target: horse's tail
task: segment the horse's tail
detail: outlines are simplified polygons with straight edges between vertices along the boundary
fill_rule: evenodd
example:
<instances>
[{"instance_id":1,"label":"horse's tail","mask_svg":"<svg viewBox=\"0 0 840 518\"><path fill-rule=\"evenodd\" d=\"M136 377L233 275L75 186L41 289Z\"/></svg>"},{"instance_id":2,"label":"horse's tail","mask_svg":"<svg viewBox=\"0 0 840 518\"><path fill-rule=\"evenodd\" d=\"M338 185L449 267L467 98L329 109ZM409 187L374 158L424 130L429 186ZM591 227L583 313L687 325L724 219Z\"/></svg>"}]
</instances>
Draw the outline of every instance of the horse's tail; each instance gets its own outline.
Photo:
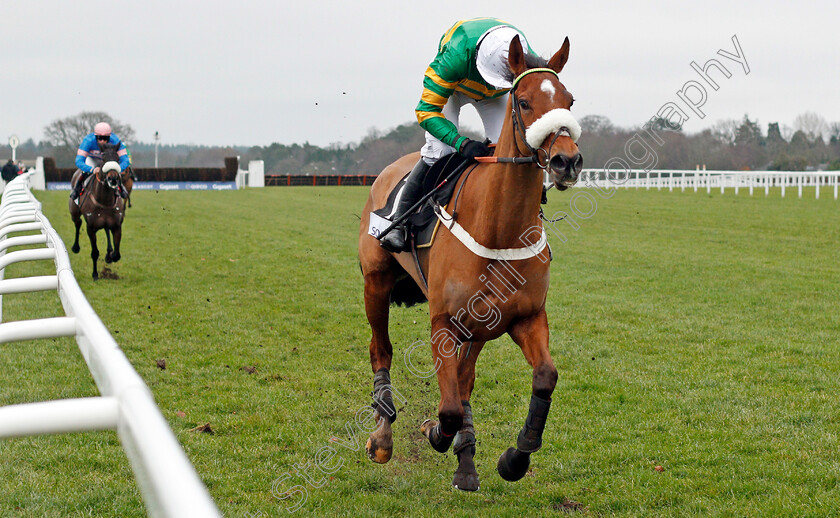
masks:
<instances>
[{"instance_id":1,"label":"horse's tail","mask_svg":"<svg viewBox=\"0 0 840 518\"><path fill-rule=\"evenodd\" d=\"M427 302L427 297L416 283L409 275L396 282L394 287L391 292L390 297L390 303L395 305L409 307ZM363 272L361 262L359 262L359 269Z\"/></svg>"},{"instance_id":2,"label":"horse's tail","mask_svg":"<svg viewBox=\"0 0 840 518\"><path fill-rule=\"evenodd\" d=\"M423 303L427 302L427 297L411 276L407 276L395 283L395 285L390 295L390 300L391 304L400 305L404 305L408 308L419 303Z\"/></svg>"}]
</instances>

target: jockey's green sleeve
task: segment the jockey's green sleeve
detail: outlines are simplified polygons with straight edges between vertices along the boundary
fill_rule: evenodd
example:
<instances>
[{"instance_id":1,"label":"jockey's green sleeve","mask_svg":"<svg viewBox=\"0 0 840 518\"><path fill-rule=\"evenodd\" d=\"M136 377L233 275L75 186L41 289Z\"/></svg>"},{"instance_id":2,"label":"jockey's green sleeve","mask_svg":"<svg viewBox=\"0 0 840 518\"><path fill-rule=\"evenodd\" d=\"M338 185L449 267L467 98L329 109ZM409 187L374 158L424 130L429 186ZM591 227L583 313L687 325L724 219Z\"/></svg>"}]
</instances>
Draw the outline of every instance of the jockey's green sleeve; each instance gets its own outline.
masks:
<instances>
[{"instance_id":1,"label":"jockey's green sleeve","mask_svg":"<svg viewBox=\"0 0 840 518\"><path fill-rule=\"evenodd\" d=\"M425 72L421 99L416 108L417 119L421 126L433 136L446 144L458 149L466 138L460 135L454 124L443 116L442 109L454 91L458 91L476 100L481 100L498 97L507 93L509 89L497 89L486 82L476 68L476 46L480 38L491 28L502 25L511 27L522 33L510 24L494 18L478 18L456 22L442 37L438 47L438 53ZM529 46L528 52L533 53Z\"/></svg>"}]
</instances>

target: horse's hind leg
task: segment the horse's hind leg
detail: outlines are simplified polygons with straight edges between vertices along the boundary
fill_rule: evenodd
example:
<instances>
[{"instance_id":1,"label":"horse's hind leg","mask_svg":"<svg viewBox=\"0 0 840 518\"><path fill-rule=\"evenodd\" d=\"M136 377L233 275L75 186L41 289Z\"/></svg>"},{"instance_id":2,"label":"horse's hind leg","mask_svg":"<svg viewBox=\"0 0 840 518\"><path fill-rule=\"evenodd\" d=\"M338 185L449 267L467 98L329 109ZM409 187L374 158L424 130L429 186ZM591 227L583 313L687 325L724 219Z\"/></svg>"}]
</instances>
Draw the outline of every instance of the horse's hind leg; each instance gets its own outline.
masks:
<instances>
[{"instance_id":1,"label":"horse's hind leg","mask_svg":"<svg viewBox=\"0 0 840 518\"><path fill-rule=\"evenodd\" d=\"M366 444L367 455L376 463L387 463L392 456L393 446L391 424L396 418L396 409L393 403L393 392L390 379L390 368L393 351L388 332L388 326L390 295L395 283L395 273L388 267L364 273L364 293L365 309L372 333L369 350L372 369L374 373L374 390L373 395L376 421L379 426L370 436Z\"/></svg>"},{"instance_id":2,"label":"horse's hind leg","mask_svg":"<svg viewBox=\"0 0 840 518\"><path fill-rule=\"evenodd\" d=\"M459 391L462 405L464 409L464 416L461 428L456 435L453 444L453 451L458 459L458 466L454 475L452 485L460 490L475 491L479 489L479 478L474 461L476 450L476 440L470 401L475 379L475 366L477 358L485 342L467 342L460 347L458 373Z\"/></svg>"},{"instance_id":3,"label":"horse's hind leg","mask_svg":"<svg viewBox=\"0 0 840 518\"><path fill-rule=\"evenodd\" d=\"M555 387L558 375L549 353L548 344L548 325L544 309L530 317L515 322L508 331L513 340L520 346L526 359L533 368L532 394L526 422L519 434L516 448L510 448L501 455L496 468L503 479L510 481L520 480L526 473L530 463L530 454L539 450L542 444L542 438L551 402L551 396Z\"/></svg>"},{"instance_id":4,"label":"horse's hind leg","mask_svg":"<svg viewBox=\"0 0 840 518\"><path fill-rule=\"evenodd\" d=\"M453 323L451 315L445 312L437 313L430 303L430 311L433 315L431 325L431 348L441 396L438 411L439 422L428 420L421 425L421 431L427 438L434 449L441 453L447 452L453 441L457 432L462 428L464 413L464 408L461 401L458 376L459 372L458 360L455 356L457 348L461 343L460 338L460 332Z\"/></svg>"}]
</instances>

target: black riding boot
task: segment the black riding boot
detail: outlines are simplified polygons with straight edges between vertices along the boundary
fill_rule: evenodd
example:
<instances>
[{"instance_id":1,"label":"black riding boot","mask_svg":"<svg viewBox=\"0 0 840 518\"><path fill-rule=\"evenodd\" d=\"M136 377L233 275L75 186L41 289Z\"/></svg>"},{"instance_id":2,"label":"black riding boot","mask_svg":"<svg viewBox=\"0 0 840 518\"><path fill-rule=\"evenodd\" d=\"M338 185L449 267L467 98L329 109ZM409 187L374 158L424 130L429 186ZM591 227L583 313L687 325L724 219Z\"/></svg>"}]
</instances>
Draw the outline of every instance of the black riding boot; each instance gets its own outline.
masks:
<instances>
[{"instance_id":1,"label":"black riding boot","mask_svg":"<svg viewBox=\"0 0 840 518\"><path fill-rule=\"evenodd\" d=\"M79 180L76 184L71 191L70 195L70 199L78 204L78 199L83 189L84 183L88 175L82 174Z\"/></svg>"},{"instance_id":2,"label":"black riding boot","mask_svg":"<svg viewBox=\"0 0 840 518\"><path fill-rule=\"evenodd\" d=\"M399 201L396 212L393 218L394 221L407 212L419 199L422 195L422 187L423 179L430 166L421 158L413 168L408 176ZM405 223L393 228L390 232L380 239L380 245L387 250L394 253L407 251L408 247L407 225Z\"/></svg>"}]
</instances>

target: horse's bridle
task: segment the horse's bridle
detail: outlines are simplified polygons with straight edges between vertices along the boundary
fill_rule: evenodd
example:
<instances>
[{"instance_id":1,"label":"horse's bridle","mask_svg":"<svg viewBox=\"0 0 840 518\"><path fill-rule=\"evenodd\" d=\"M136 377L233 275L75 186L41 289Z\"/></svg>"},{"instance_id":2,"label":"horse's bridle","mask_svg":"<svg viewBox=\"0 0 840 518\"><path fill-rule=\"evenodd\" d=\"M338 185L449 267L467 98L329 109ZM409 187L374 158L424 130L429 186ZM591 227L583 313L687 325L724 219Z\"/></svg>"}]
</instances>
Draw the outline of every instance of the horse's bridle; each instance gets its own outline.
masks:
<instances>
[{"instance_id":1,"label":"horse's bridle","mask_svg":"<svg viewBox=\"0 0 840 518\"><path fill-rule=\"evenodd\" d=\"M98 172L94 175L97 182L102 183L106 185L112 189L116 189L118 185L122 183L122 178L121 173L118 172L116 176L117 180L117 186L112 186L107 182L108 178L107 176L103 179L99 176L102 172L102 168L100 167Z\"/></svg>"},{"instance_id":2,"label":"horse's bridle","mask_svg":"<svg viewBox=\"0 0 840 518\"><path fill-rule=\"evenodd\" d=\"M513 80L510 92L512 100L512 119L514 135L514 140L517 150L521 152L519 140L523 141L531 156L511 157L478 157L476 161L487 163L510 163L522 165L527 164L536 164L538 168L547 173L549 172L549 161L548 150L542 147L533 147L527 140L525 131L526 129L519 104L519 99L516 93L516 89L522 78L533 73L552 73L556 78L557 72L549 68L532 68L521 73ZM559 136L568 135L568 129L563 128L556 132L549 146L549 150Z\"/></svg>"}]
</instances>

